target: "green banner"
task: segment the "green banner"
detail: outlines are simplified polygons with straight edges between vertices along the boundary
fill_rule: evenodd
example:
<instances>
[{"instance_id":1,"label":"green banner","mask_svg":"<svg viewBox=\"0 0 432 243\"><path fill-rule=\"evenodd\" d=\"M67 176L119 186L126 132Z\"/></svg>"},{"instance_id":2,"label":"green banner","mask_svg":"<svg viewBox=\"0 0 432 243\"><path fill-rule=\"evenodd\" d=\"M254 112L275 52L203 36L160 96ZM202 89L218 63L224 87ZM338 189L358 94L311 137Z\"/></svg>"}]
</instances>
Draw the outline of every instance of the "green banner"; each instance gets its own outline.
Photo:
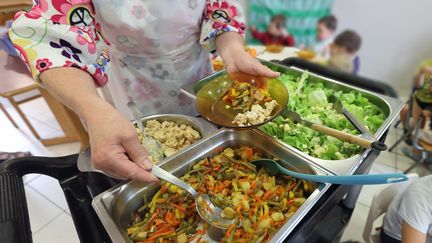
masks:
<instances>
[{"instance_id":1,"label":"green banner","mask_svg":"<svg viewBox=\"0 0 432 243\"><path fill-rule=\"evenodd\" d=\"M272 16L282 14L287 17L287 30L294 36L297 46L302 45L311 46L315 43L316 27L317 22L320 18L330 14L333 3L334 0L249 0L248 3L249 8L248 17L248 26L256 26L261 32L266 30ZM253 44L257 44L259 43L248 34L247 39L248 43Z\"/></svg>"}]
</instances>

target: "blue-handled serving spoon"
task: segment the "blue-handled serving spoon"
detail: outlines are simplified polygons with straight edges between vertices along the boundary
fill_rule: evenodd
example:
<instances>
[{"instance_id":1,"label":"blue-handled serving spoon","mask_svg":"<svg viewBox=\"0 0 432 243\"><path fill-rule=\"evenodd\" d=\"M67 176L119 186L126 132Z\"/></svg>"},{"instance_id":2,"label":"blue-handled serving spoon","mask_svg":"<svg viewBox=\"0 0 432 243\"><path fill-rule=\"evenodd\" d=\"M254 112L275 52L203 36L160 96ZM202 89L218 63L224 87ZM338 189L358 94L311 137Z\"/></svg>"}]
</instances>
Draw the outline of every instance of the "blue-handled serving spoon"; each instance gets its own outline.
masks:
<instances>
[{"instance_id":1,"label":"blue-handled serving spoon","mask_svg":"<svg viewBox=\"0 0 432 243\"><path fill-rule=\"evenodd\" d=\"M258 159L250 162L258 167L264 167L270 175L276 175L277 173L281 173L297 178L315 182L336 184L349 185L365 185L384 184L401 182L409 180L405 174L401 173L376 174L360 175L336 176L329 176L308 174L300 173L289 170L285 168L275 161L270 159Z\"/></svg>"}]
</instances>

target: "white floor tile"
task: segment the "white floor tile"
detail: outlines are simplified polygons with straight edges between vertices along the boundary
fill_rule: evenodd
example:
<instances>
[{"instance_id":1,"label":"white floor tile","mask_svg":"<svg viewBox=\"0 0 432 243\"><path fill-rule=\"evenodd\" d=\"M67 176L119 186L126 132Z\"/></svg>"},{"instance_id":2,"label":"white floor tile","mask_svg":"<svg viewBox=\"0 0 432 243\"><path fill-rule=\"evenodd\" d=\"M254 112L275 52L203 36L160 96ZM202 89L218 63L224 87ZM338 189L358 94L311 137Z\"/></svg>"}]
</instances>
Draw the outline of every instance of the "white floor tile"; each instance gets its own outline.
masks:
<instances>
[{"instance_id":1,"label":"white floor tile","mask_svg":"<svg viewBox=\"0 0 432 243\"><path fill-rule=\"evenodd\" d=\"M63 213L38 232L33 236L34 243L56 243L60 242L65 243L79 243L79 238L76 232L76 230L71 217L65 213Z\"/></svg>"},{"instance_id":2,"label":"white floor tile","mask_svg":"<svg viewBox=\"0 0 432 243\"><path fill-rule=\"evenodd\" d=\"M357 204L352 215L348 225L347 226L341 239L341 242L350 240L364 242L362 235L365 224L369 210L369 207L364 206L360 204Z\"/></svg>"},{"instance_id":3,"label":"white floor tile","mask_svg":"<svg viewBox=\"0 0 432 243\"><path fill-rule=\"evenodd\" d=\"M391 173L395 173L396 171L396 167L391 167L380 163L376 163L374 162L370 171L370 174L374 174Z\"/></svg>"},{"instance_id":4,"label":"white floor tile","mask_svg":"<svg viewBox=\"0 0 432 243\"><path fill-rule=\"evenodd\" d=\"M40 176L42 175L38 174L26 174L28 175L24 175L23 177L23 181L26 185L27 184L31 181L39 177Z\"/></svg>"},{"instance_id":5,"label":"white floor tile","mask_svg":"<svg viewBox=\"0 0 432 243\"><path fill-rule=\"evenodd\" d=\"M34 118L29 118L30 121L34 128L37 132L41 138L46 139L46 138L50 138L50 134L54 134L52 133L56 132L56 129Z\"/></svg>"},{"instance_id":6,"label":"white floor tile","mask_svg":"<svg viewBox=\"0 0 432 243\"><path fill-rule=\"evenodd\" d=\"M79 142L75 142L73 143L63 144L51 146L48 146L47 148L55 157L64 156L76 153L78 153L80 149L80 144Z\"/></svg>"},{"instance_id":7,"label":"white floor tile","mask_svg":"<svg viewBox=\"0 0 432 243\"><path fill-rule=\"evenodd\" d=\"M45 112L47 113L43 113L36 116L33 116L31 117L55 129L60 130L61 130L61 128L59 124L54 116L55 115L51 112Z\"/></svg>"},{"instance_id":8,"label":"white floor tile","mask_svg":"<svg viewBox=\"0 0 432 243\"><path fill-rule=\"evenodd\" d=\"M50 138L62 137L65 136L64 132L62 130L58 129L56 131L48 135L49 139Z\"/></svg>"},{"instance_id":9,"label":"white floor tile","mask_svg":"<svg viewBox=\"0 0 432 243\"><path fill-rule=\"evenodd\" d=\"M32 139L31 135L25 133L13 127L5 129L1 128L0 145L0 149L1 151L10 152L14 152L25 146L29 145L35 141L38 141Z\"/></svg>"},{"instance_id":10,"label":"white floor tile","mask_svg":"<svg viewBox=\"0 0 432 243\"><path fill-rule=\"evenodd\" d=\"M25 104L20 105L21 110L22 109L24 113L30 116L36 116L43 113L50 112L50 109L47 104L43 98L39 98L32 101L24 103Z\"/></svg>"},{"instance_id":11,"label":"white floor tile","mask_svg":"<svg viewBox=\"0 0 432 243\"><path fill-rule=\"evenodd\" d=\"M389 185L386 184L382 184L384 185L366 185L362 187L362 190L359 196L357 203L359 203L365 206L370 206L374 195L378 193Z\"/></svg>"},{"instance_id":12,"label":"white floor tile","mask_svg":"<svg viewBox=\"0 0 432 243\"><path fill-rule=\"evenodd\" d=\"M395 153L390 152L386 151L382 151L384 152L381 152L377 159L373 162L376 163L378 163L389 166L390 167L396 168L397 158L397 154Z\"/></svg>"},{"instance_id":13,"label":"white floor tile","mask_svg":"<svg viewBox=\"0 0 432 243\"><path fill-rule=\"evenodd\" d=\"M64 194L59 184L58 180L51 177L45 175L41 175L28 183L28 186L32 187L34 190L40 193L58 206L64 210L66 210L68 207Z\"/></svg>"},{"instance_id":14,"label":"white floor tile","mask_svg":"<svg viewBox=\"0 0 432 243\"><path fill-rule=\"evenodd\" d=\"M401 171L403 171L409 168L414 162L414 160L410 158L403 155L398 155L397 162L397 169Z\"/></svg>"},{"instance_id":15,"label":"white floor tile","mask_svg":"<svg viewBox=\"0 0 432 243\"><path fill-rule=\"evenodd\" d=\"M29 213L31 228L33 233L37 233L40 229L46 225L52 220L63 212L59 207L49 201L40 194L30 187L25 185L25 190L27 202Z\"/></svg>"}]
</instances>

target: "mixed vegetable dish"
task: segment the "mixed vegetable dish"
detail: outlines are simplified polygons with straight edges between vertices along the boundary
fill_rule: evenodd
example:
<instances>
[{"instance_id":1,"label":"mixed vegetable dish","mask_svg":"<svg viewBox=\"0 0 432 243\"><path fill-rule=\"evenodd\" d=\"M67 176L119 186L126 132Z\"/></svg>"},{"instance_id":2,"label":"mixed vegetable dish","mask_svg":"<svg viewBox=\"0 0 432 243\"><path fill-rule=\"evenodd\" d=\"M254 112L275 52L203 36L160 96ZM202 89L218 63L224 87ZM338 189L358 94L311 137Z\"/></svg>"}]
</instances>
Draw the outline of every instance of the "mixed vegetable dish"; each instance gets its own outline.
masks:
<instances>
[{"instance_id":1,"label":"mixed vegetable dish","mask_svg":"<svg viewBox=\"0 0 432 243\"><path fill-rule=\"evenodd\" d=\"M257 104L264 105L264 103L272 101L272 99L270 95L266 89L257 87L247 82L234 81L233 85L227 90L226 94L221 98L227 103L226 108L229 109L237 110L241 112L251 111L252 106Z\"/></svg>"},{"instance_id":2,"label":"mixed vegetable dish","mask_svg":"<svg viewBox=\"0 0 432 243\"><path fill-rule=\"evenodd\" d=\"M251 84L251 80L241 81L235 80L232 86L229 87L222 99L226 103L225 108L240 112L237 114L232 122L240 126L249 126L262 123L266 121L270 118L272 113L278 104L271 96L266 88L259 86L259 80L255 85Z\"/></svg>"},{"instance_id":3,"label":"mixed vegetable dish","mask_svg":"<svg viewBox=\"0 0 432 243\"><path fill-rule=\"evenodd\" d=\"M352 113L370 130L373 135L383 123L385 119L384 113L359 92L355 91L344 92L335 90L328 87L322 82L310 82L308 72L304 72L298 75L292 74L283 74L278 78L288 89L289 97L288 108L300 114L303 119L316 123L325 125L335 129L353 134L358 134L358 132L345 116L337 112L333 108L333 104L328 102L328 97L333 94L341 101L346 109ZM307 127L300 124L296 124L290 120L279 117L263 125L261 129L267 133L298 149L303 152L317 158L332 160L346 159L360 152L361 148L359 146L344 142L337 139L315 131Z\"/></svg>"},{"instance_id":4,"label":"mixed vegetable dish","mask_svg":"<svg viewBox=\"0 0 432 243\"><path fill-rule=\"evenodd\" d=\"M263 168L258 169L250 162L261 156L250 147L241 147L235 149L229 148L219 152L213 157L206 158L193 165L190 169L181 179L196 189L199 193L208 194L213 197L213 203L224 210L222 216L234 220L235 224L231 225L225 232L222 242L267 242L278 230L299 208L314 189L311 183L283 175L270 176ZM193 241L199 242L201 238L205 233L208 226L200 218L195 209L195 201L191 195L174 185L165 182L149 202L144 197L144 205L137 210L132 216L132 222L127 231L130 238L135 242L176 242L181 243Z\"/></svg>"}]
</instances>

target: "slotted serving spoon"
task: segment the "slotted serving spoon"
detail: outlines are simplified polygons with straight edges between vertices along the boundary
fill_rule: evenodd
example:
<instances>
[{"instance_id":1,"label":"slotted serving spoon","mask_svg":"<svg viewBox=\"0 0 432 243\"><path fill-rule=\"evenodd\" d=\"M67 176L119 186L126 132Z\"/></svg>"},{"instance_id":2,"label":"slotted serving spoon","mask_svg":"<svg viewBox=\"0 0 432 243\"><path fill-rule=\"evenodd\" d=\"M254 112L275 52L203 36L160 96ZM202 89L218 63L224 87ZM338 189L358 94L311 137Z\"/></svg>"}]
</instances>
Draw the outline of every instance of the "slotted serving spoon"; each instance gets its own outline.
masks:
<instances>
[{"instance_id":1,"label":"slotted serving spoon","mask_svg":"<svg viewBox=\"0 0 432 243\"><path fill-rule=\"evenodd\" d=\"M289 170L285 168L275 161L270 159L258 159L250 162L259 167L263 167L267 170L270 175L275 175L281 173L297 178L315 182L336 184L351 185L367 185L384 184L402 182L408 180L408 178L405 174L401 173L377 174L360 175L338 176L329 176L308 174L300 173Z\"/></svg>"}]
</instances>

